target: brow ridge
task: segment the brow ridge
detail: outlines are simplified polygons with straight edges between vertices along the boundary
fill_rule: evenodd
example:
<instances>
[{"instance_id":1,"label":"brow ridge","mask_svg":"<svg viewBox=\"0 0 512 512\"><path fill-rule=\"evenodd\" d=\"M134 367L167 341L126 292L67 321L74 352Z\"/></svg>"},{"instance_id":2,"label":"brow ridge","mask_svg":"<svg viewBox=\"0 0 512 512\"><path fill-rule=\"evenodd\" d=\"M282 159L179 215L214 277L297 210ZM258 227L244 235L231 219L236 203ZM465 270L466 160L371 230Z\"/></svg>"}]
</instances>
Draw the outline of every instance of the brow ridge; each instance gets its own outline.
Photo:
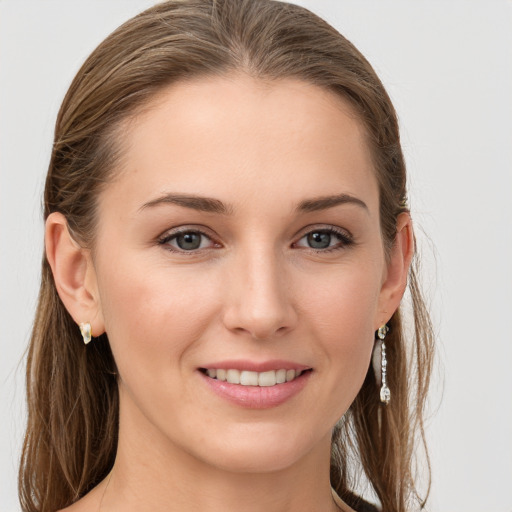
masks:
<instances>
[{"instance_id":1,"label":"brow ridge","mask_svg":"<svg viewBox=\"0 0 512 512\"><path fill-rule=\"evenodd\" d=\"M172 204L204 212L225 215L231 215L233 212L233 207L224 203L218 199L189 194L171 193L167 193L142 205L139 210L142 210L166 204ZM315 198L302 200L297 206L296 211L301 212L311 212L325 210L339 205L348 204L353 204L362 208L368 211L367 205L360 199L348 194L336 194L338 195L323 196Z\"/></svg>"},{"instance_id":2,"label":"brow ridge","mask_svg":"<svg viewBox=\"0 0 512 512\"><path fill-rule=\"evenodd\" d=\"M218 199L189 194L167 193L142 205L139 210L155 207L164 204L173 204L184 207L205 212L226 215L232 214L233 209Z\"/></svg>"},{"instance_id":3,"label":"brow ridge","mask_svg":"<svg viewBox=\"0 0 512 512\"><path fill-rule=\"evenodd\" d=\"M345 204L353 204L362 208L368 211L368 207L365 202L358 198L347 194L336 194L338 195L323 196L316 198L303 200L298 204L297 210L303 212L311 212L323 210Z\"/></svg>"}]
</instances>

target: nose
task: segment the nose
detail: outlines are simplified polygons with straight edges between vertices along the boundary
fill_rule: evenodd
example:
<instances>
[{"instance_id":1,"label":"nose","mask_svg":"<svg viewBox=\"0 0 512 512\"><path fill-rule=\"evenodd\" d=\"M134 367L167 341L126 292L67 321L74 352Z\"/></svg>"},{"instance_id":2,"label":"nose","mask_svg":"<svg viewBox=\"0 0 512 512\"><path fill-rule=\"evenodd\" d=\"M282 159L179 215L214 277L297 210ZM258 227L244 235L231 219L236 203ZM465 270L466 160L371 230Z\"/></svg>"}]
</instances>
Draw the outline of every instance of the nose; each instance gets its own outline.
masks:
<instances>
[{"instance_id":1,"label":"nose","mask_svg":"<svg viewBox=\"0 0 512 512\"><path fill-rule=\"evenodd\" d=\"M290 331L297 325L297 313L292 300L292 287L288 274L278 260L277 256L269 250L253 254L249 257L239 256L229 270L229 276L226 282L228 288L223 317L224 324L229 330L250 335L254 339L263 340L282 335Z\"/></svg>"}]
</instances>

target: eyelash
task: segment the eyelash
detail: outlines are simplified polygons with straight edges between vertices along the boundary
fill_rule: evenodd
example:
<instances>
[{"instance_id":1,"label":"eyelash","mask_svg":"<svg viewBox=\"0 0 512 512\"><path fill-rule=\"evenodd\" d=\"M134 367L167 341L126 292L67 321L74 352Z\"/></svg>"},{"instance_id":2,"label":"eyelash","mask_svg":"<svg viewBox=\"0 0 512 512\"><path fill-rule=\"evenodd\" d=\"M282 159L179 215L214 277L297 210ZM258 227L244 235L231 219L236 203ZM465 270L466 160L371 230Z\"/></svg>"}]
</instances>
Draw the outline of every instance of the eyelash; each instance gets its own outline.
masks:
<instances>
[{"instance_id":1,"label":"eyelash","mask_svg":"<svg viewBox=\"0 0 512 512\"><path fill-rule=\"evenodd\" d=\"M317 249L310 247L303 247L311 252L324 254L348 248L354 244L353 237L346 231L332 226L319 228L309 230L300 237L299 241L305 238L312 233L326 233L330 235L334 235L339 239L339 243L331 247L323 249ZM206 248L190 250L186 250L174 247L169 244L172 240L176 240L178 236L191 233L200 235L208 239L218 246L221 246L215 242L210 235L198 228L183 228L164 235L158 239L158 244L163 246L167 245L166 250L183 255L194 255ZM297 246L296 242L292 245Z\"/></svg>"},{"instance_id":2,"label":"eyelash","mask_svg":"<svg viewBox=\"0 0 512 512\"><path fill-rule=\"evenodd\" d=\"M317 249L310 247L304 247L316 253L321 253L323 254L345 249L354 244L353 236L346 231L332 226L329 227L315 228L308 231L300 237L299 241L303 239L309 235L313 233L326 233L330 235L335 235L339 239L339 243L331 247L323 249Z\"/></svg>"},{"instance_id":3,"label":"eyelash","mask_svg":"<svg viewBox=\"0 0 512 512\"><path fill-rule=\"evenodd\" d=\"M188 250L189 251L171 246L169 243L180 235L192 233L193 234L199 234L215 243L210 235L198 228L194 227L195 228L186 228L178 229L170 233L168 232L158 239L158 244L163 246L167 245L166 250L176 253L186 255L193 255L205 249Z\"/></svg>"}]
</instances>

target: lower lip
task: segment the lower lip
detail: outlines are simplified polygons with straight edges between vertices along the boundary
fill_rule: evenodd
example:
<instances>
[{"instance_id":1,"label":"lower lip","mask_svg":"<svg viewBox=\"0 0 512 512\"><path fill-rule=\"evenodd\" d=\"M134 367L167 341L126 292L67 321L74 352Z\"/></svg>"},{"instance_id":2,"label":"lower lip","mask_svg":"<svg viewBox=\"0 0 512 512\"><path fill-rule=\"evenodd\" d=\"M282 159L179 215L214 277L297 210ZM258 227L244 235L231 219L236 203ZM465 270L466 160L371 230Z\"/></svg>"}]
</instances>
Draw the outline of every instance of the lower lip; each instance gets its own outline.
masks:
<instances>
[{"instance_id":1,"label":"lower lip","mask_svg":"<svg viewBox=\"0 0 512 512\"><path fill-rule=\"evenodd\" d=\"M306 371L292 381L267 387L253 386L246 386L237 384L233 384L208 377L205 373L199 372L201 376L212 391L222 398L238 406L253 409L263 409L276 407L284 403L300 392L304 388L308 381L312 371Z\"/></svg>"}]
</instances>

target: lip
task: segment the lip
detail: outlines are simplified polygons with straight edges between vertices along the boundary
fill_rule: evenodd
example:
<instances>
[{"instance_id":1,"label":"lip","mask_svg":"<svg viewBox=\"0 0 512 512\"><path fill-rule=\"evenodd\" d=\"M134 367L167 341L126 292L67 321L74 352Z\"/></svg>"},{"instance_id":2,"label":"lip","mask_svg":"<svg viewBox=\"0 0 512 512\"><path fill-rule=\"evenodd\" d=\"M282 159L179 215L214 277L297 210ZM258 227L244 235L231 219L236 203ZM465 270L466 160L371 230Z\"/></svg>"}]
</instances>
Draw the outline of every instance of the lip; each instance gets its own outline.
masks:
<instances>
[{"instance_id":1,"label":"lip","mask_svg":"<svg viewBox=\"0 0 512 512\"><path fill-rule=\"evenodd\" d=\"M291 381L269 387L251 386L246 386L238 384L233 384L215 379L198 370L197 372L205 384L211 391L224 400L239 407L250 409L268 409L276 407L286 402L301 392L307 384L313 371L306 371ZM260 364L256 363L249 363L241 366L238 360L235 365L230 361L228 366L215 364L207 368L228 369L235 368L240 370L255 371L259 372L280 369L310 370L312 368L302 365L298 365L294 364L287 368L284 366L273 366L274 362L268 362ZM254 368L264 368L257 370Z\"/></svg>"},{"instance_id":2,"label":"lip","mask_svg":"<svg viewBox=\"0 0 512 512\"><path fill-rule=\"evenodd\" d=\"M209 363L201 366L204 369L237 369L243 371L252 371L260 373L267 371L283 369L290 370L292 369L302 371L309 369L312 367L285 360L270 360L259 362L244 360L224 360L222 361Z\"/></svg>"}]
</instances>

